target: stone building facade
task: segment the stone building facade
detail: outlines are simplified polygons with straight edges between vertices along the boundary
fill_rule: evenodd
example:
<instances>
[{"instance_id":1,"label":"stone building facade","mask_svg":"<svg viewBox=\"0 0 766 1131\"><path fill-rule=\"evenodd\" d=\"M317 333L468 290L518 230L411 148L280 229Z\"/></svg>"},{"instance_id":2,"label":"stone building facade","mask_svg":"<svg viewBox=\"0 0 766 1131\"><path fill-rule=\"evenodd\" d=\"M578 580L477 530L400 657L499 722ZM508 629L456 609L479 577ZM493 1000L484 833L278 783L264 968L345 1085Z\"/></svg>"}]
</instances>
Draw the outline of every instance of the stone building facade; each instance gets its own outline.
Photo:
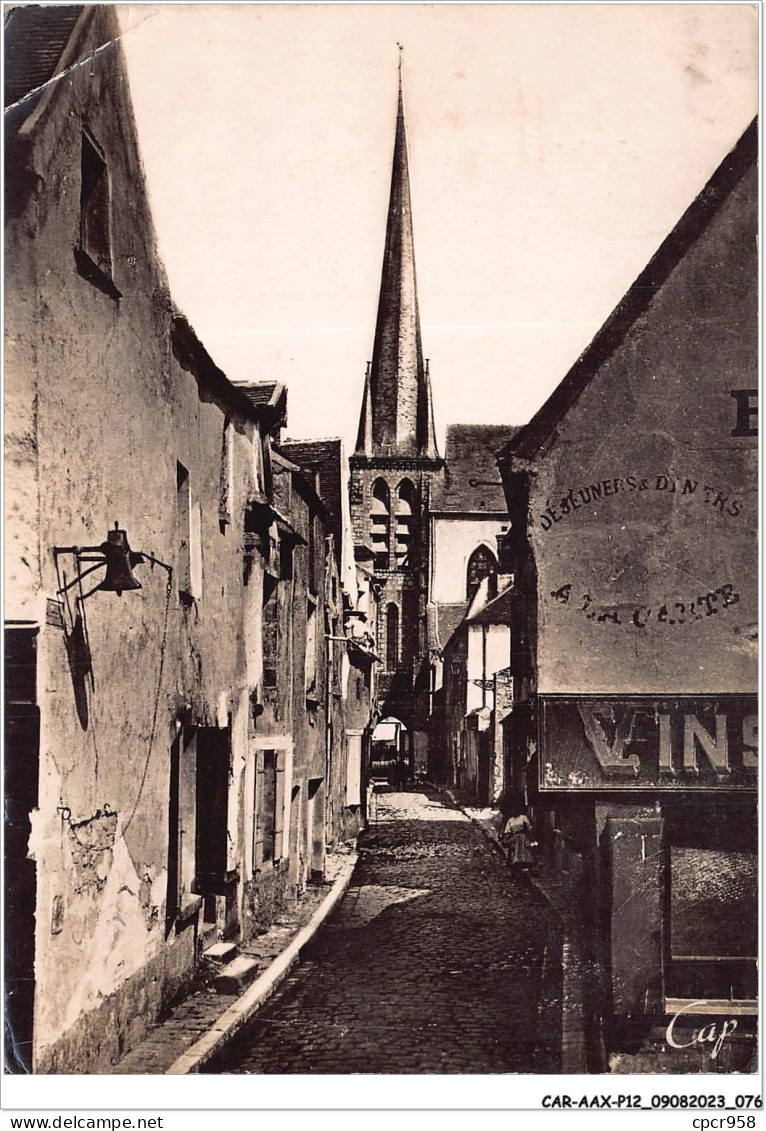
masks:
<instances>
[{"instance_id":1,"label":"stone building facade","mask_svg":"<svg viewBox=\"0 0 766 1131\"><path fill-rule=\"evenodd\" d=\"M511 427L453 425L448 428L445 460L436 445L429 363L423 357L417 290L405 120L400 82L385 247L373 353L367 369L356 448L351 458L351 515L357 558L369 562L380 587L376 648L380 658L379 691L380 714L404 755L410 772L427 772L446 780L449 774L444 754L449 742L444 733L440 702L442 651L470 606L469 578L480 580L497 570L497 539L509 521L495 462L495 450L514 433Z\"/></svg>"},{"instance_id":2,"label":"stone building facade","mask_svg":"<svg viewBox=\"0 0 766 1131\"><path fill-rule=\"evenodd\" d=\"M513 778L534 809L539 839L581 884L582 931L595 979L592 988L607 1049L624 1049L681 1010L679 1030L736 1015L740 1041L720 1060L704 1057L703 1071L746 1069L754 1046L748 1042L755 1019L757 933L757 341L757 130L754 122L711 178L588 348L537 415L503 448L500 461L511 513L519 518L506 548L518 593L511 651L529 655L510 734Z\"/></svg>"},{"instance_id":3,"label":"stone building facade","mask_svg":"<svg viewBox=\"0 0 766 1131\"><path fill-rule=\"evenodd\" d=\"M327 788L326 832L329 844L353 836L363 827L366 817L366 793L370 737L375 721L379 659L375 654L373 630L377 620L377 586L371 573L355 561L349 514L349 468L341 439L284 442L279 450L301 467L303 478L312 484L324 506L327 554L324 632L328 665L326 705L327 746L333 777Z\"/></svg>"},{"instance_id":4,"label":"stone building facade","mask_svg":"<svg viewBox=\"0 0 766 1131\"><path fill-rule=\"evenodd\" d=\"M504 795L506 754L504 724L513 706L513 682L509 666L511 652L510 611L514 598L512 576L492 573L479 583L466 612L441 652L442 686L436 698L432 734L443 743L441 777L458 788L460 792L486 806L500 801Z\"/></svg>"},{"instance_id":5,"label":"stone building facade","mask_svg":"<svg viewBox=\"0 0 766 1131\"><path fill-rule=\"evenodd\" d=\"M427 739L428 686L424 680L423 659L426 653L425 612L429 560L428 513L431 486L444 465L436 446L428 364L423 359L416 280L406 134L400 83L387 230L373 355L367 371L357 444L351 459L351 513L355 542L372 550L374 573L382 585L376 634L382 665L378 683L382 714L399 717L409 731L410 757L424 758Z\"/></svg>"},{"instance_id":6,"label":"stone building facade","mask_svg":"<svg viewBox=\"0 0 766 1131\"><path fill-rule=\"evenodd\" d=\"M5 685L6 829L6 1018L11 1067L20 1072L105 1072L193 982L202 952L219 940L246 941L323 872L327 842L360 825L327 820L328 811L342 813L348 795L345 742L329 739L329 631L363 600L353 564L345 595L327 509L311 478L278 447L286 416L286 392L275 382L235 387L222 373L170 297L153 230L115 8L109 6L17 8L7 18L6 407ZM345 701L333 706L334 729L345 736ZM351 712L356 725L360 711L373 709L372 690Z\"/></svg>"},{"instance_id":7,"label":"stone building facade","mask_svg":"<svg viewBox=\"0 0 766 1131\"><path fill-rule=\"evenodd\" d=\"M485 804L503 794L505 761L502 752L502 731L499 720L506 712L498 700L498 723L490 740L482 718L482 729L477 731L477 717L470 713L478 707L491 714L495 709L494 665L491 673L482 672L480 659L468 666L467 640L476 636L478 625L471 631L468 624L476 605L493 601L511 585L512 577L500 577L500 545L511 529L497 467L496 453L515 433L514 427L498 425L457 425L447 427L444 472L432 495L429 519L431 547L428 613L428 648L431 694L429 773L438 780L456 786L465 794ZM510 665L510 647L495 654L498 670ZM478 690L473 680L482 678L486 685L477 699ZM481 746L482 771L479 775L477 747ZM497 604L489 615L497 618Z\"/></svg>"}]
</instances>

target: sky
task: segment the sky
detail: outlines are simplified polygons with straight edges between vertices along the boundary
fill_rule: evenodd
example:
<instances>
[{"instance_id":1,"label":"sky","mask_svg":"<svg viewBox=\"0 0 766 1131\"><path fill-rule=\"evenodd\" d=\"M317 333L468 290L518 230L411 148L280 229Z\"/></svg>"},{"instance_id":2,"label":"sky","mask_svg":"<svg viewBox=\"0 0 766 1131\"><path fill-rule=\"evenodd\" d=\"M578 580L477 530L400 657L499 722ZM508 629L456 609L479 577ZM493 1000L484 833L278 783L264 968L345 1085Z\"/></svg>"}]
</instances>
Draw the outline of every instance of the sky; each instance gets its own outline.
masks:
<instances>
[{"instance_id":1,"label":"sky","mask_svg":"<svg viewBox=\"0 0 766 1131\"><path fill-rule=\"evenodd\" d=\"M371 356L381 270L395 124L398 44L402 46L416 260L424 355L429 358L439 443L449 422L524 424L552 392L757 111L757 8L747 4L203 4L119 5L129 77L155 224L174 299L230 380L279 380L288 386L288 430L290 437L341 436L353 451L367 361Z\"/></svg>"}]
</instances>

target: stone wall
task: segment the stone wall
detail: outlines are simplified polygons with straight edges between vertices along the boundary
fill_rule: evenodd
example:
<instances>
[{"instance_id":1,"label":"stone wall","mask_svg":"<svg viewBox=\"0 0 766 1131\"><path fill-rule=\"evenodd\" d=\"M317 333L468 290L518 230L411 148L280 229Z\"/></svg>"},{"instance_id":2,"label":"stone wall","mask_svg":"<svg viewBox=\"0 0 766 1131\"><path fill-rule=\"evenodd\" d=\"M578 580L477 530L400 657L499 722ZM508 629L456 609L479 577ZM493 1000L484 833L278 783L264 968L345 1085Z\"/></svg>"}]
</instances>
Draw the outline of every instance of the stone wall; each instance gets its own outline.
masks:
<instances>
[{"instance_id":1,"label":"stone wall","mask_svg":"<svg viewBox=\"0 0 766 1131\"><path fill-rule=\"evenodd\" d=\"M184 728L219 728L229 736L231 777L228 866L235 868L243 850L236 806L247 752L250 667L241 630L250 617L250 639L259 637L260 604L243 580L242 535L244 511L255 488L253 447L261 442L249 410L187 332L184 350L156 246L139 156L115 11L96 7L81 25L80 56L108 44L52 87L29 121L18 126L26 141L20 151L33 190L7 218L8 269L6 319L9 385L7 619L39 623L37 691L40 713L40 789L28 850L37 863L35 955L35 1064L38 1071L84 1070L127 1049L194 971L196 926L168 923L171 789L169 752ZM100 545L117 522L133 548L169 566L135 565L140 590L86 594L104 575L98 570L63 594L59 591L77 576L76 557L53 549ZM81 243L81 182L84 146L92 144L102 153L109 185L111 264L96 272ZM193 748L187 744L181 757L177 818L186 838L178 867L187 902L192 899L195 808ZM257 562L248 583L260 593L262 576Z\"/></svg>"},{"instance_id":2,"label":"stone wall","mask_svg":"<svg viewBox=\"0 0 766 1131\"><path fill-rule=\"evenodd\" d=\"M530 531L539 577L538 691L543 692L607 693L617 691L683 693L754 691L758 683L755 629L757 618L757 438L739 428L736 392L757 386L756 172L753 167L730 194L654 296L647 312L638 319L558 426L554 445L535 466L530 498Z\"/></svg>"}]
</instances>

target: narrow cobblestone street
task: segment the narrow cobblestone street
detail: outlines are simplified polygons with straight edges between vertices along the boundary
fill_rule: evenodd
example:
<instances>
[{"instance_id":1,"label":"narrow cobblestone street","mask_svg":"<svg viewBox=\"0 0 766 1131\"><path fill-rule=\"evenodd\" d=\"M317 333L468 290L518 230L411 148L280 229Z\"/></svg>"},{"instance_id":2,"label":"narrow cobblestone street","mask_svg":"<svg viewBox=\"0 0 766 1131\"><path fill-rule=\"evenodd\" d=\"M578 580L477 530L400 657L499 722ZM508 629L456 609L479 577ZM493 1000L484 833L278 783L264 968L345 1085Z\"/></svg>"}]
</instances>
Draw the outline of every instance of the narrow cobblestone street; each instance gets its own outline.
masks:
<instances>
[{"instance_id":1,"label":"narrow cobblestone street","mask_svg":"<svg viewBox=\"0 0 766 1131\"><path fill-rule=\"evenodd\" d=\"M360 859L350 888L336 912L302 955L301 963L242 1033L204 1070L208 1072L267 1073L484 1073L557 1071L560 988L560 944L555 916L532 886L514 880L499 855L465 815L432 792L383 793L374 799L369 828L360 841Z\"/></svg>"}]
</instances>

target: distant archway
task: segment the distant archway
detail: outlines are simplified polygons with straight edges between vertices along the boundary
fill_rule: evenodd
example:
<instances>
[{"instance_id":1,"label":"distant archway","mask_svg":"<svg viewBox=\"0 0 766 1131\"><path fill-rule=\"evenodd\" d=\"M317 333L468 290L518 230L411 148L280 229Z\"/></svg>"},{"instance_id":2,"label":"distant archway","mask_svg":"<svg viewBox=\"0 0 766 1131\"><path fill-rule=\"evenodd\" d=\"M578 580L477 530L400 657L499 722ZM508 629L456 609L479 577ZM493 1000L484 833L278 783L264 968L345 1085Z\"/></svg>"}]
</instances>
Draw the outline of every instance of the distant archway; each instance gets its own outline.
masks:
<instances>
[{"instance_id":1,"label":"distant archway","mask_svg":"<svg viewBox=\"0 0 766 1131\"><path fill-rule=\"evenodd\" d=\"M384 780L395 787L404 783L412 774L411 732L407 725L396 716L386 716L377 723L371 738L371 775L373 779Z\"/></svg>"}]
</instances>

